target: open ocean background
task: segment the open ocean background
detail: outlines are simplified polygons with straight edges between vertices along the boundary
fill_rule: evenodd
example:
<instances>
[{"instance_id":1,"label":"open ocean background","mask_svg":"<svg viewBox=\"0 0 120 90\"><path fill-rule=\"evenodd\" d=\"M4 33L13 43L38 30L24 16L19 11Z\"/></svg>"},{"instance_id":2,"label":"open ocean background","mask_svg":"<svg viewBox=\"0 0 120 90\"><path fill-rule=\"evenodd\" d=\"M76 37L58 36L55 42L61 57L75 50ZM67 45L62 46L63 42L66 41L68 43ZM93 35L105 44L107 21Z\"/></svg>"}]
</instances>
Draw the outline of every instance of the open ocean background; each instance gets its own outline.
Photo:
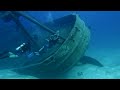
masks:
<instances>
[{"instance_id":1,"label":"open ocean background","mask_svg":"<svg viewBox=\"0 0 120 90\"><path fill-rule=\"evenodd\" d=\"M81 66L76 66L67 73L58 77L52 76L49 77L49 75L45 77L39 77L28 75L21 75L17 73L10 70L5 70L13 67L17 65L17 64L12 65L11 60L7 61L9 60L2 61L4 60L0 60L0 79L17 79L15 78L22 79L27 79L46 78L54 78L77 79L82 79L80 78L89 79L102 79L104 78L109 79L107 78L113 79L120 78L120 33L120 11L26 11L25 13L35 18L42 23L44 23L67 15L72 14L74 13L79 14L80 18L85 22L86 26L88 26L90 30L91 34L91 38L88 50L86 51L86 55L92 57L96 59L104 65L104 67L99 67L92 65L88 64ZM22 36L17 30L18 29L14 22L12 21L6 23L1 20L0 18L0 52L4 51L5 50L9 50L11 51L20 44L24 41L24 38ZM34 33L34 29L32 29L36 26L22 18L20 18L21 21L28 30L30 30L31 33ZM82 75L81 73L82 71Z\"/></svg>"}]
</instances>

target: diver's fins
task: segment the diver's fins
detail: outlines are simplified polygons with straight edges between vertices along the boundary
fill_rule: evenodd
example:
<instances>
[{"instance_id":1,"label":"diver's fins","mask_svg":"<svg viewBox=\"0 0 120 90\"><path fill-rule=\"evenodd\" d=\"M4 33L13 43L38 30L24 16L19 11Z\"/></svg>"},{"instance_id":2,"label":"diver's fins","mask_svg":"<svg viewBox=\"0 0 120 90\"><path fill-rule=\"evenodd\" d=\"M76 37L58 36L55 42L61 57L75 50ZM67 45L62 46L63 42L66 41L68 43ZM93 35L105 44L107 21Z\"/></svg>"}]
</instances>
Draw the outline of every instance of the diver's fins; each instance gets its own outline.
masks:
<instances>
[{"instance_id":1,"label":"diver's fins","mask_svg":"<svg viewBox=\"0 0 120 90\"><path fill-rule=\"evenodd\" d=\"M83 56L80 60L81 63L84 64L90 64L95 65L101 67L103 67L103 65L97 60L91 57L87 56Z\"/></svg>"},{"instance_id":2,"label":"diver's fins","mask_svg":"<svg viewBox=\"0 0 120 90\"><path fill-rule=\"evenodd\" d=\"M9 57L9 52L7 51L3 51L5 52L0 52L0 59L4 59Z\"/></svg>"}]
</instances>

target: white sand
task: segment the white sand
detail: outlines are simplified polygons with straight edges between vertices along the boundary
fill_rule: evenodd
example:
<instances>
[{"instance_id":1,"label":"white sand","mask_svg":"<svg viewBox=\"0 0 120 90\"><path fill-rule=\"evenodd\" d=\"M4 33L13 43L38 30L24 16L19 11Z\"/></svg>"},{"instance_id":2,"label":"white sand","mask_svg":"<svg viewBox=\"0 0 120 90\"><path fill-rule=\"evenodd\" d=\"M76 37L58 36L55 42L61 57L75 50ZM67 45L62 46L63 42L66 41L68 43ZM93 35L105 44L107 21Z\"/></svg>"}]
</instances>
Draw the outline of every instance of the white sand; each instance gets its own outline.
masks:
<instances>
[{"instance_id":1,"label":"white sand","mask_svg":"<svg viewBox=\"0 0 120 90\"><path fill-rule=\"evenodd\" d=\"M86 55L90 56L96 59L104 65L104 67L100 67L93 65L88 64L80 66L77 66L73 67L70 71L63 75L60 75L62 76L57 78L73 79L120 79L120 48L113 49L111 48L100 48L92 49L94 48L90 49L86 52Z\"/></svg>"},{"instance_id":2,"label":"white sand","mask_svg":"<svg viewBox=\"0 0 120 90\"><path fill-rule=\"evenodd\" d=\"M0 70L0 79L35 79L37 78L33 76L21 75L20 75L12 71L8 70Z\"/></svg>"},{"instance_id":3,"label":"white sand","mask_svg":"<svg viewBox=\"0 0 120 90\"><path fill-rule=\"evenodd\" d=\"M53 79L80 79L120 79L120 49L116 48L117 49L103 48L105 49L100 48L102 49L91 49L91 50L89 49L86 53L86 55L90 56L97 59L98 60L104 65L104 67L100 67L88 64L84 65L78 66L73 67L71 70L66 73L59 76L60 77L52 76ZM37 77L25 75L20 75L12 71L6 70L1 70L0 73L0 79L37 79ZM52 78L50 77L43 77L46 78ZM41 76L40 78L42 78Z\"/></svg>"},{"instance_id":4,"label":"white sand","mask_svg":"<svg viewBox=\"0 0 120 90\"><path fill-rule=\"evenodd\" d=\"M102 49L98 48L95 48L97 49L92 49L87 51L86 54L87 55L97 59L98 60L105 66L103 67L99 67L92 65L88 64L80 66L75 66L72 70L71 69L68 73L66 77L67 78L72 78L70 79L74 78L72 79L76 78L75 79L79 78L84 79L120 79L120 48L113 49L109 48L103 48L105 49L101 48Z\"/></svg>"}]
</instances>

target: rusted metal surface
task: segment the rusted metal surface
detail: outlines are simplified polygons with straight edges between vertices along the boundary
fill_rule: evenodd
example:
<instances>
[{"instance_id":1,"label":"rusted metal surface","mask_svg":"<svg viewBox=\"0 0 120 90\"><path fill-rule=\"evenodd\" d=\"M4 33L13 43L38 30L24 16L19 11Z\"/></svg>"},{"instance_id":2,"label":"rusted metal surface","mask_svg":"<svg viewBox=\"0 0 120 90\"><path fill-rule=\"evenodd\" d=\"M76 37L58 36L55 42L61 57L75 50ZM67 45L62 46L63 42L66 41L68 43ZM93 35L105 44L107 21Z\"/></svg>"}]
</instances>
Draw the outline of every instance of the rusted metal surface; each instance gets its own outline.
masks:
<instances>
[{"instance_id":1,"label":"rusted metal surface","mask_svg":"<svg viewBox=\"0 0 120 90\"><path fill-rule=\"evenodd\" d=\"M51 72L56 73L54 72L59 73L64 72L68 70L77 63L84 54L86 50L89 43L90 38L90 34L89 30L86 26L84 22L84 21L81 20L78 15L70 15L69 17L74 18L74 23L72 24L73 28L72 26L70 33L69 32L68 36L62 45L58 48L56 52L55 52L51 55L43 60L43 61L39 63L33 64L17 69L18 73L20 70L20 72L24 71L22 72L28 72L30 71L39 73L40 72ZM66 17L62 17L61 19L66 19L67 17L66 15ZM65 30L67 30L66 28ZM66 24L67 26L67 23Z\"/></svg>"}]
</instances>

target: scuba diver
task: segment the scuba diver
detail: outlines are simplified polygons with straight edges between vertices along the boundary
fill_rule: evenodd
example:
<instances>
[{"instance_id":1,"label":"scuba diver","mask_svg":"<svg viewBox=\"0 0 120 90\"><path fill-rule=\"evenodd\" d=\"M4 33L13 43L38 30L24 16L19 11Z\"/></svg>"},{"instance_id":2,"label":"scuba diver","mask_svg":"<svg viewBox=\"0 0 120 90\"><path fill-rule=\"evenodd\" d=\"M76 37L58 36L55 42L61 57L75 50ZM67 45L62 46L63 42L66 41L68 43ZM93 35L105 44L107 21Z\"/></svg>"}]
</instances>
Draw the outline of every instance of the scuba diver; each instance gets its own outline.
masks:
<instances>
[{"instance_id":1,"label":"scuba diver","mask_svg":"<svg viewBox=\"0 0 120 90\"><path fill-rule=\"evenodd\" d=\"M53 36L52 34L48 40L47 38L48 44L48 48L50 48L57 44L60 39L59 36L59 31L57 31Z\"/></svg>"},{"instance_id":2,"label":"scuba diver","mask_svg":"<svg viewBox=\"0 0 120 90\"><path fill-rule=\"evenodd\" d=\"M15 49L15 53L9 51L5 51L1 53L0 54L0 59L11 58L16 58L21 56L22 55L26 54L27 55L28 54L29 55L31 51L31 47L30 43L23 43Z\"/></svg>"},{"instance_id":3,"label":"scuba diver","mask_svg":"<svg viewBox=\"0 0 120 90\"><path fill-rule=\"evenodd\" d=\"M55 34L51 35L49 39L46 39L45 45L41 47L43 48L39 49L39 51L34 53L37 55L42 55L42 54L47 52L48 50L49 49L56 45L59 41L60 40L59 36L59 32L58 30Z\"/></svg>"},{"instance_id":4,"label":"scuba diver","mask_svg":"<svg viewBox=\"0 0 120 90\"><path fill-rule=\"evenodd\" d=\"M25 43L23 43L15 49L15 53L13 53L9 51L5 51L1 53L0 54L0 59L11 58L16 58L22 56L28 56L26 57L30 58L34 56L37 56L42 55L42 54L47 52L49 48L51 48L57 44L60 39L59 38L59 31L58 31L53 35L51 35L49 39L45 40L47 41L43 47L42 45L42 49L41 47L37 52L32 51L32 49L30 48L32 48L30 43L29 42Z\"/></svg>"},{"instance_id":5,"label":"scuba diver","mask_svg":"<svg viewBox=\"0 0 120 90\"><path fill-rule=\"evenodd\" d=\"M16 52L15 53L19 56L24 55L24 54L28 55L32 52L31 47L31 45L28 41L27 43L23 43L15 49Z\"/></svg>"}]
</instances>

